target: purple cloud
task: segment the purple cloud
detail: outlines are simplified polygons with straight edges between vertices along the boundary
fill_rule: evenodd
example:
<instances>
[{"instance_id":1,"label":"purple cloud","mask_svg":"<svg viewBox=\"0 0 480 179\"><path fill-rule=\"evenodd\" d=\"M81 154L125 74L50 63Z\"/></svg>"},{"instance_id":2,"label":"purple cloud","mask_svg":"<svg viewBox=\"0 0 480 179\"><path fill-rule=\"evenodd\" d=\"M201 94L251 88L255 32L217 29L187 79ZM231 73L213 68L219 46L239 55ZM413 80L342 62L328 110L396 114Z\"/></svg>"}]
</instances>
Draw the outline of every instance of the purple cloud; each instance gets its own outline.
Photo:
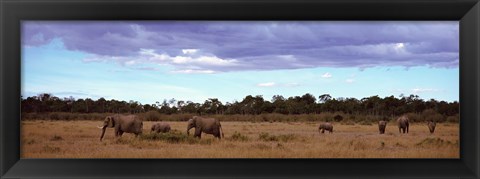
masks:
<instances>
[{"instance_id":1,"label":"purple cloud","mask_svg":"<svg viewBox=\"0 0 480 179\"><path fill-rule=\"evenodd\" d=\"M126 66L145 63L164 64L172 65L176 72L193 73L197 72L208 73L231 71L289 69L319 67L354 67L365 68L377 66L402 66L409 67L426 65L436 68L458 68L459 50L459 22L449 21L422 22L418 21L410 22L306 22L280 21L276 22L246 21L136 21L103 21L27 21L22 23L22 46L37 46L46 44L56 38L60 39L68 50L82 51L90 55L85 61L91 62L112 60ZM144 68L149 71L155 68Z\"/></svg>"}]
</instances>

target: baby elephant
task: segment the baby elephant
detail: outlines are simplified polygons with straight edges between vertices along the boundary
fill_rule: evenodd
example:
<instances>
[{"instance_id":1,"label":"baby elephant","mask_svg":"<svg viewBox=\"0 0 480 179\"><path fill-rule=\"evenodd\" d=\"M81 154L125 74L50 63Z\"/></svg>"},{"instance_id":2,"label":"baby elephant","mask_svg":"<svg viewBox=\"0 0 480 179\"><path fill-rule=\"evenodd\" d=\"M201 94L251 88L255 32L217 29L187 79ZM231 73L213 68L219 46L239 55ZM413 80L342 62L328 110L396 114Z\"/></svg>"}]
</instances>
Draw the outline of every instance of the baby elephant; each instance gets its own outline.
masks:
<instances>
[{"instance_id":1,"label":"baby elephant","mask_svg":"<svg viewBox=\"0 0 480 179\"><path fill-rule=\"evenodd\" d=\"M409 118L406 116L402 116L397 119L398 129L399 127L399 133L406 133L404 132L408 133L409 131Z\"/></svg>"},{"instance_id":2,"label":"baby elephant","mask_svg":"<svg viewBox=\"0 0 480 179\"><path fill-rule=\"evenodd\" d=\"M384 134L385 132L386 127L387 123L386 121L382 120L378 122L379 132L380 134Z\"/></svg>"},{"instance_id":3,"label":"baby elephant","mask_svg":"<svg viewBox=\"0 0 480 179\"><path fill-rule=\"evenodd\" d=\"M427 122L428 127L431 134L432 133L433 134L435 130L436 124L437 123L431 120Z\"/></svg>"},{"instance_id":4,"label":"baby elephant","mask_svg":"<svg viewBox=\"0 0 480 179\"><path fill-rule=\"evenodd\" d=\"M328 131L330 132L328 133L332 133L333 131L333 125L331 123L327 122L324 122L320 124L319 129L318 127L319 133L321 133L319 132L324 133L326 129Z\"/></svg>"},{"instance_id":5,"label":"baby elephant","mask_svg":"<svg viewBox=\"0 0 480 179\"><path fill-rule=\"evenodd\" d=\"M168 123L160 122L161 123L156 123L152 125L151 130L151 132L162 133L166 133L170 131L171 129L170 125Z\"/></svg>"}]
</instances>

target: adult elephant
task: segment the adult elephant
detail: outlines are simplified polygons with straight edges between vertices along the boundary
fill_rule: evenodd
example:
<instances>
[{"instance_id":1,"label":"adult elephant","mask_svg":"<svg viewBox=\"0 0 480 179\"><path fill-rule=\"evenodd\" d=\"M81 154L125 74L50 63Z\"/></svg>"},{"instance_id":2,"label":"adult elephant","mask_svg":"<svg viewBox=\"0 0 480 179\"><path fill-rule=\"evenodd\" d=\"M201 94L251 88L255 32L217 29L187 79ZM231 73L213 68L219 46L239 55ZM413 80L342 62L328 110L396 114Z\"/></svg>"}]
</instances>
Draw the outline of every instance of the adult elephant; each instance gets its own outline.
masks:
<instances>
[{"instance_id":1,"label":"adult elephant","mask_svg":"<svg viewBox=\"0 0 480 179\"><path fill-rule=\"evenodd\" d=\"M427 122L428 127L431 134L432 133L433 134L435 130L436 124L437 123L431 120Z\"/></svg>"},{"instance_id":2,"label":"adult elephant","mask_svg":"<svg viewBox=\"0 0 480 179\"><path fill-rule=\"evenodd\" d=\"M195 128L194 138L195 137L201 138L201 133L211 134L218 138L224 137L223 130L221 127L220 121L214 118L206 118L197 116L193 116L192 118L188 120L187 131L187 135L190 135L189 131L191 128ZM222 135L221 137L220 135L220 131Z\"/></svg>"},{"instance_id":3,"label":"adult elephant","mask_svg":"<svg viewBox=\"0 0 480 179\"><path fill-rule=\"evenodd\" d=\"M121 137L124 132L128 133L132 133L136 136L137 136L142 133L143 125L143 121L136 116L134 115L114 115L110 116L107 116L104 121L103 126L104 127L97 127L102 129L102 133L100 138L100 142L103 138L107 127L112 128L114 128L115 133L115 137Z\"/></svg>"},{"instance_id":4,"label":"adult elephant","mask_svg":"<svg viewBox=\"0 0 480 179\"><path fill-rule=\"evenodd\" d=\"M386 127L387 123L387 121L382 120L378 122L379 132L380 134L384 134L385 132Z\"/></svg>"},{"instance_id":5,"label":"adult elephant","mask_svg":"<svg viewBox=\"0 0 480 179\"><path fill-rule=\"evenodd\" d=\"M327 122L322 122L319 127L318 130L319 130L319 134L320 132L323 133L325 132L325 130L329 131L329 133L332 133L333 131L333 125L331 123Z\"/></svg>"},{"instance_id":6,"label":"adult elephant","mask_svg":"<svg viewBox=\"0 0 480 179\"><path fill-rule=\"evenodd\" d=\"M401 132L406 133L404 132L408 133L409 131L409 120L407 116L402 116L398 118L397 121L398 126L400 134Z\"/></svg>"},{"instance_id":7,"label":"adult elephant","mask_svg":"<svg viewBox=\"0 0 480 179\"><path fill-rule=\"evenodd\" d=\"M151 130L151 132L161 133L165 133L170 131L171 129L170 125L169 124L164 122L159 122L161 123L156 123L152 125Z\"/></svg>"}]
</instances>

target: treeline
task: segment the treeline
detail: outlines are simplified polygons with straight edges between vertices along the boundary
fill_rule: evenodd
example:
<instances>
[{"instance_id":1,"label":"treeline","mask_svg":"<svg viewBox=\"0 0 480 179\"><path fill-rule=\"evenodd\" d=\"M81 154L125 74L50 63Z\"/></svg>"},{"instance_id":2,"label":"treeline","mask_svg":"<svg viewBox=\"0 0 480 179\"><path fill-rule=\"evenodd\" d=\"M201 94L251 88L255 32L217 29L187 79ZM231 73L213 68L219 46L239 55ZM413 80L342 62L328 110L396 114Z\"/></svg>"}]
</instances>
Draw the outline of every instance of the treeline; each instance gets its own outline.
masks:
<instances>
[{"instance_id":1,"label":"treeline","mask_svg":"<svg viewBox=\"0 0 480 179\"><path fill-rule=\"evenodd\" d=\"M76 113L129 113L133 114L154 111L158 113L167 115L176 114L219 115L251 115L268 114L270 113L292 115L304 114L341 113L347 115L384 116L389 118L408 113L416 114L420 114L426 111L429 113L435 113L444 117L453 116L458 116L459 112L459 102L452 102L438 101L434 99L424 100L415 95L406 96L402 95L398 98L391 96L382 98L378 96L365 97L361 99L351 98L334 98L328 94L319 95L317 99L314 95L308 93L301 96L295 96L286 98L280 95L273 96L271 100L266 100L260 95L255 96L249 95L245 97L242 101L229 102L223 103L215 98L210 98L202 103L198 103L173 99L167 100L153 104L142 104L136 101L121 101L113 99L109 100L102 98L95 100L88 98L84 99L64 98L60 98L47 93L36 95L21 100L22 113L49 113L53 112Z\"/></svg>"}]
</instances>

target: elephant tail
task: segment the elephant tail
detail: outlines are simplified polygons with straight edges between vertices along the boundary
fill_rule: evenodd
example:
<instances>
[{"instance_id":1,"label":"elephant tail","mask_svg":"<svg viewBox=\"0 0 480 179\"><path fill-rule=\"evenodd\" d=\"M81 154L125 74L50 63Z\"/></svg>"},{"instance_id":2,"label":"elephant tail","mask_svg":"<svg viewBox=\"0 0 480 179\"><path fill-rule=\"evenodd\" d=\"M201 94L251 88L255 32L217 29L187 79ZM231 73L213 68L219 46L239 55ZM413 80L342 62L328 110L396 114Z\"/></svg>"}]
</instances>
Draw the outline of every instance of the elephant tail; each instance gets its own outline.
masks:
<instances>
[{"instance_id":1,"label":"elephant tail","mask_svg":"<svg viewBox=\"0 0 480 179\"><path fill-rule=\"evenodd\" d=\"M223 138L224 138L224 134L223 129L221 126L221 124L219 127L221 131L222 137Z\"/></svg>"}]
</instances>

